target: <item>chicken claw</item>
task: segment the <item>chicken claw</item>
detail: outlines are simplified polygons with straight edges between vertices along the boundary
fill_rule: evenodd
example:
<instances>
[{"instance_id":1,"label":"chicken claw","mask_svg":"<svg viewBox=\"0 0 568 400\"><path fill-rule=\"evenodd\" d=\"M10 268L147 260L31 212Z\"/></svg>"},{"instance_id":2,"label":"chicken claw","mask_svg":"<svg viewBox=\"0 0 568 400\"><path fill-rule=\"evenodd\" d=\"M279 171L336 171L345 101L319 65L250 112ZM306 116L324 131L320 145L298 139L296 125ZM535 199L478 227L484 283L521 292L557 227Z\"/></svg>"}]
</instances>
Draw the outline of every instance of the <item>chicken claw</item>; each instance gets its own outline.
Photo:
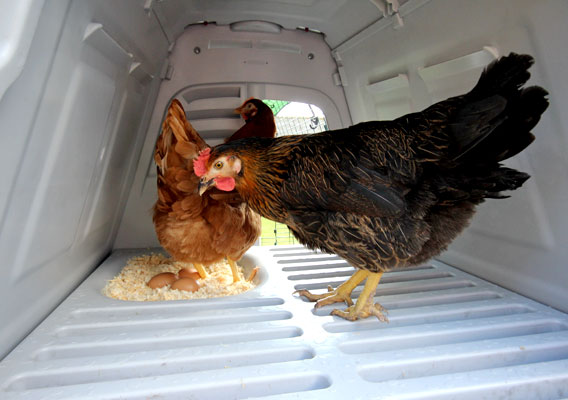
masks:
<instances>
[{"instance_id":1,"label":"chicken claw","mask_svg":"<svg viewBox=\"0 0 568 400\"><path fill-rule=\"evenodd\" d=\"M344 302L348 305L352 305L353 303L349 293L338 289L334 290L330 287L328 287L328 293L316 295L318 294L313 294L305 289L297 290L292 294L298 294L305 297L310 301L315 301L316 303L314 306L316 309L326 305L331 304L338 302Z\"/></svg>"},{"instance_id":2,"label":"chicken claw","mask_svg":"<svg viewBox=\"0 0 568 400\"><path fill-rule=\"evenodd\" d=\"M354 321L358 319L363 319L368 317L372 315L376 316L381 322L389 323L388 317L384 314L388 314L388 311L382 306L378 303L373 304L372 302L368 301L362 309L358 311L354 305L350 306L344 310L335 309L331 311L330 315L335 315L342 318L346 319L350 321Z\"/></svg>"},{"instance_id":3,"label":"chicken claw","mask_svg":"<svg viewBox=\"0 0 568 400\"><path fill-rule=\"evenodd\" d=\"M353 305L353 302L351 298L351 294L355 287L361 283L370 273L364 270L358 270L345 282L337 287L334 291L331 286L328 286L328 293L320 294L312 294L307 290L303 289L295 291L294 294L296 293L307 298L310 301L316 301L314 308L319 308L326 305L338 302L344 302L349 306Z\"/></svg>"},{"instance_id":4,"label":"chicken claw","mask_svg":"<svg viewBox=\"0 0 568 400\"><path fill-rule=\"evenodd\" d=\"M366 284L355 305L350 305L347 309L343 310L334 309L330 314L352 321L359 319L366 318L372 315L376 316L381 322L389 322L386 315L387 313L386 309L379 304L373 302L374 293L382 275L382 273L368 273L368 276Z\"/></svg>"}]
</instances>

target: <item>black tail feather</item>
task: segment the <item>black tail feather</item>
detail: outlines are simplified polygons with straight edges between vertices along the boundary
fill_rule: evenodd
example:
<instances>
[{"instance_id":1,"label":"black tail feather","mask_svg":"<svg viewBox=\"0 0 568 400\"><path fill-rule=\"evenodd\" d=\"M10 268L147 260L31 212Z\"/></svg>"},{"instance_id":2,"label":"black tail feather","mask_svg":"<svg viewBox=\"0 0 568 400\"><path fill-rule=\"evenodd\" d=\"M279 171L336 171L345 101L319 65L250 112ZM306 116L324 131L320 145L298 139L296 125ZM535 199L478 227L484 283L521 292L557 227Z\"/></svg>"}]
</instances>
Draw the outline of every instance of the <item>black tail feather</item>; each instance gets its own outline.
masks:
<instances>
[{"instance_id":1,"label":"black tail feather","mask_svg":"<svg viewBox=\"0 0 568 400\"><path fill-rule=\"evenodd\" d=\"M502 57L488 65L481 75L477 84L468 95L474 99L478 99L497 94L502 96L508 98L520 89L523 84L527 82L530 77L528 70L534 63L534 59L529 55L512 53L507 56Z\"/></svg>"},{"instance_id":2,"label":"black tail feather","mask_svg":"<svg viewBox=\"0 0 568 400\"><path fill-rule=\"evenodd\" d=\"M485 69L474 89L465 95L450 99L443 105L450 109L454 106L453 113L446 130L452 141L448 159L450 163L444 164L448 173L441 176L437 186L444 204L455 204L464 201L476 204L487 198L504 198L503 192L517 189L529 178L528 174L504 167L499 163L522 151L534 141L535 137L531 132L548 106L547 91L540 87L534 86L522 88L530 77L529 69L533 63L532 56L513 54L493 62Z\"/></svg>"},{"instance_id":3,"label":"black tail feather","mask_svg":"<svg viewBox=\"0 0 568 400\"><path fill-rule=\"evenodd\" d=\"M512 54L490 64L482 74L478 83L473 90L464 96L464 105L460 108L450 126L455 140L455 153L453 160L463 165L468 164L483 165L494 164L511 157L525 149L534 139L534 135L529 131L539 122L541 114L548 108L547 91L537 86L522 88L530 76L528 69L533 63L533 58L527 55Z\"/></svg>"},{"instance_id":4,"label":"black tail feather","mask_svg":"<svg viewBox=\"0 0 568 400\"><path fill-rule=\"evenodd\" d=\"M443 199L445 204L455 204L456 202L467 201L472 202L476 204L482 202L486 198L500 199L510 197L500 192L515 190L522 186L524 182L530 178L530 175L513 169L501 166L497 166L483 170L462 170L455 174L443 176L439 176L437 184L439 196Z\"/></svg>"}]
</instances>

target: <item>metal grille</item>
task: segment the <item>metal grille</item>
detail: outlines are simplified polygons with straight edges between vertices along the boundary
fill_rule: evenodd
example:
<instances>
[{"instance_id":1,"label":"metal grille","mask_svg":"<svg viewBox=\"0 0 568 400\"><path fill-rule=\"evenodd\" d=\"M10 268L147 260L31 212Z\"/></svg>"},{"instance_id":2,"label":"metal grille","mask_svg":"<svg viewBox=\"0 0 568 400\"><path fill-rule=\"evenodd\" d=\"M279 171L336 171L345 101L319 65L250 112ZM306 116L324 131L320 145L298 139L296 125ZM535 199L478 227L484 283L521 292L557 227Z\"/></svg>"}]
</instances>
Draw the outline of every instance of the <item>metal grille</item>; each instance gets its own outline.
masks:
<instances>
[{"instance_id":1,"label":"metal grille","mask_svg":"<svg viewBox=\"0 0 568 400\"><path fill-rule=\"evenodd\" d=\"M385 274L374 298L389 310L389 324L371 318L353 323L328 315L333 305L314 310L313 305L291 294L297 288L308 288L316 292L342 283L354 269L336 256L311 252L300 246L254 247L240 262L246 266L261 265L259 286L253 291L233 297L204 300L143 303L112 300L99 294L105 282L119 271L127 258L145 251L117 251L0 364L0 398L5 399L188 399L233 399L254 398L277 399L472 399L559 399L568 396L568 316L562 313L438 262Z\"/></svg>"}]
</instances>

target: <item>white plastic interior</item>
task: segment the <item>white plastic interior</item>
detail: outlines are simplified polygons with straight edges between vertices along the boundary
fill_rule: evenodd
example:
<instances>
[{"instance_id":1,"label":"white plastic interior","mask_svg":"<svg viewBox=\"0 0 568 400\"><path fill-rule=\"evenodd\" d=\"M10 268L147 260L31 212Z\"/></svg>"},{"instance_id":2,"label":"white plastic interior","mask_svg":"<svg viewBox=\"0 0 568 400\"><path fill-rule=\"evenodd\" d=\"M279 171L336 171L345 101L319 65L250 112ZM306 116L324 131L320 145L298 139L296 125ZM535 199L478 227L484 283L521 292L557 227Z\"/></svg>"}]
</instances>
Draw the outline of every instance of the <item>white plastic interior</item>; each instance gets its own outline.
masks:
<instances>
[{"instance_id":1,"label":"white plastic interior","mask_svg":"<svg viewBox=\"0 0 568 400\"><path fill-rule=\"evenodd\" d=\"M0 321L0 357L6 354L85 278L115 248L157 246L149 212L155 198L152 151L166 107L174 96L182 101L197 128L213 144L238 128L241 121L228 112L250 96L308 102L322 108L332 130L370 119L388 119L419 110L448 96L460 94L471 88L485 64L512 51L532 54L536 60L530 83L549 89L551 105L534 131L537 141L507 164L531 174L532 178L509 199L484 203L471 226L440 258L446 263L564 311L568 311L568 228L568 117L565 111L568 100L567 64L568 2L561 0L538 2L527 0L410 0L397 2L377 0L325 0L217 1L148 0L52 1L0 2L0 259Z\"/></svg>"},{"instance_id":2,"label":"white plastic interior","mask_svg":"<svg viewBox=\"0 0 568 400\"><path fill-rule=\"evenodd\" d=\"M389 324L370 318L354 323L328 314L337 304L314 309L312 303L292 294L295 289L307 288L316 293L324 293L328 285L337 286L355 270L337 256L312 252L300 246L252 247L240 262L247 271L260 264L256 289L234 296L210 299L142 303L118 301L101 295L100 288L121 270L128 258L145 253L149 249L117 250L0 363L0 397L4 400L99 400L104 399L143 400L155 398L173 400L199 399L210 400L261 398L265 400L376 399L468 400L491 399L524 400L560 400L568 396L568 315L538 303L437 261L384 274L375 296L388 310ZM363 287L354 288L353 296L359 295Z\"/></svg>"}]
</instances>

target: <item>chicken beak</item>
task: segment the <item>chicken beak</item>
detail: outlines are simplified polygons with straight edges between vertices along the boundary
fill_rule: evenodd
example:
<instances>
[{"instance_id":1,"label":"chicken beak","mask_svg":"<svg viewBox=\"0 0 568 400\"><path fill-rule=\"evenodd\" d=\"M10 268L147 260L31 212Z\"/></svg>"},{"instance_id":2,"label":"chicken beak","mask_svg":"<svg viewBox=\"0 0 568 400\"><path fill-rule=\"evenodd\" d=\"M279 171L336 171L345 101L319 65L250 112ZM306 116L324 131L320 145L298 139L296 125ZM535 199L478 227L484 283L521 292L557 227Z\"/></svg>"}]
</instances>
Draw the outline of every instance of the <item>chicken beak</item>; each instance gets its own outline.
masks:
<instances>
[{"instance_id":1,"label":"chicken beak","mask_svg":"<svg viewBox=\"0 0 568 400\"><path fill-rule=\"evenodd\" d=\"M201 197L207 190L213 186L214 186L215 181L214 179L208 180L207 181L205 177L201 179L198 185L198 192Z\"/></svg>"},{"instance_id":2,"label":"chicken beak","mask_svg":"<svg viewBox=\"0 0 568 400\"><path fill-rule=\"evenodd\" d=\"M242 106L237 108L233 111L237 114L240 114L241 118L246 122L248 118L248 116L244 111L244 105Z\"/></svg>"}]
</instances>

